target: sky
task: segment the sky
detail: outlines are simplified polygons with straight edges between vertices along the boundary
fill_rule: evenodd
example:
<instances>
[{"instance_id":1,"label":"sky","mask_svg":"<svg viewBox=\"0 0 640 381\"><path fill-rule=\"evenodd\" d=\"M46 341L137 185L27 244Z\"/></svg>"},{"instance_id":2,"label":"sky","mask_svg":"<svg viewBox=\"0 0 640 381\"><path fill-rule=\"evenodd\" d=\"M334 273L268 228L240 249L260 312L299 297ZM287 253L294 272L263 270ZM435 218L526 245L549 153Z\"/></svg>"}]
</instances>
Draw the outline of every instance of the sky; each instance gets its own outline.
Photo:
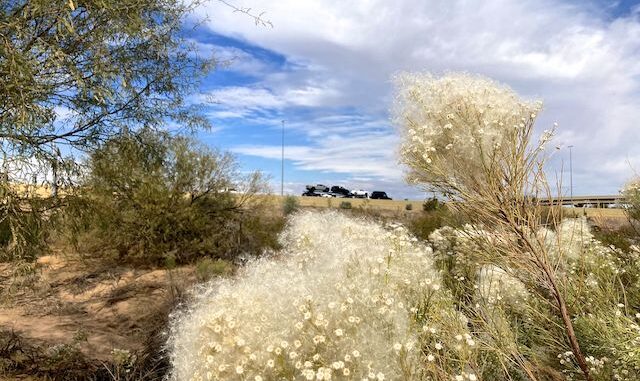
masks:
<instances>
[{"instance_id":1,"label":"sky","mask_svg":"<svg viewBox=\"0 0 640 381\"><path fill-rule=\"evenodd\" d=\"M640 1L454 0L407 1L261 0L238 0L232 3L238 7L250 7L253 13L265 12L264 16L274 27L256 25L250 17L234 11L218 0L210 0L198 8L185 25L185 33L201 54L217 57L219 68L205 78L198 93L192 95L191 102L201 105L214 128L199 135L207 144L236 153L244 171L261 170L271 178L272 191L280 193L281 177L282 121L285 129L284 193L302 194L305 184L341 185L350 189L383 190L395 199L424 199L423 190L404 184L404 169L398 162L399 135L390 118L394 101L393 76L402 71L427 71L439 74L454 71L477 73L507 84L527 99L543 99L545 106L535 127L539 132L559 123L548 168L550 179L562 178L562 191L568 195L572 176L574 195L616 194L631 176L640 169Z\"/></svg>"}]
</instances>

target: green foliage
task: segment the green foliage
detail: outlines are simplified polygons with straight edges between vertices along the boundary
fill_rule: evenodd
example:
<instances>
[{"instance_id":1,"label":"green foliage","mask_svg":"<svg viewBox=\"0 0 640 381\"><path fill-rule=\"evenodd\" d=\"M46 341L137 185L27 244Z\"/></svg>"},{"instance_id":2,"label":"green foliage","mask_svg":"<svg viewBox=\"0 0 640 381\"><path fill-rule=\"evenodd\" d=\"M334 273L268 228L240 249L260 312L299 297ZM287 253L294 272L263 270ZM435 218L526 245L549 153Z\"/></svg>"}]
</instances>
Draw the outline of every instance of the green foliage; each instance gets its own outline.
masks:
<instances>
[{"instance_id":1,"label":"green foliage","mask_svg":"<svg viewBox=\"0 0 640 381\"><path fill-rule=\"evenodd\" d=\"M461 226L460 216L451 212L442 204L438 209L425 212L419 214L407 222L407 226L411 232L415 236L424 240L427 240L430 234L437 229L444 226Z\"/></svg>"},{"instance_id":2,"label":"green foliage","mask_svg":"<svg viewBox=\"0 0 640 381\"><path fill-rule=\"evenodd\" d=\"M268 239L255 231L272 222L264 215L264 207L253 196L265 186L259 173L243 176L239 173L235 160L230 154L218 152L199 145L191 140L145 129L135 134L126 134L108 141L91 155L87 164L88 169L79 196L69 200L70 205L67 222L70 237L85 250L99 252L112 251L122 260L151 264L163 264L169 258L179 264L205 256L231 259L243 253L259 253L264 245L273 246L276 238ZM232 193L229 189L241 189L242 193Z\"/></svg>"},{"instance_id":3,"label":"green foliage","mask_svg":"<svg viewBox=\"0 0 640 381\"><path fill-rule=\"evenodd\" d=\"M184 96L211 67L213 62L193 53L194 47L188 43L181 33L182 22L194 6L194 2L173 0L75 1L20 0L0 2L0 71L4 88L0 94L0 131L7 145L12 145L20 150L55 153L54 142L84 148L129 125L158 126L170 118L185 126L200 126L205 124L204 119L195 116L184 101Z\"/></svg>"},{"instance_id":4,"label":"green foliage","mask_svg":"<svg viewBox=\"0 0 640 381\"><path fill-rule=\"evenodd\" d=\"M294 212L298 209L299 205L297 198L294 196L289 196L291 195L284 197L283 204L283 211L284 215L288 215Z\"/></svg>"},{"instance_id":5,"label":"green foliage","mask_svg":"<svg viewBox=\"0 0 640 381\"><path fill-rule=\"evenodd\" d=\"M351 202L347 201L342 201L339 206L341 210L342 209L352 209L352 205Z\"/></svg>"},{"instance_id":6,"label":"green foliage","mask_svg":"<svg viewBox=\"0 0 640 381\"><path fill-rule=\"evenodd\" d=\"M67 182L77 174L73 153L78 149L84 152L130 126L157 127L170 120L189 130L208 126L206 120L192 107L185 104L184 98L213 66L213 60L193 53L195 46L187 41L182 30L182 22L196 4L191 1L166 0L76 1L17 0L0 2L0 76L2 83L0 94L0 153L2 157L2 184L0 190L0 259L33 259L43 250L47 231L53 224L54 210L60 203L12 187L31 183L53 173L53 181ZM67 156L61 153L58 145L65 145Z\"/></svg>"},{"instance_id":7,"label":"green foliage","mask_svg":"<svg viewBox=\"0 0 640 381\"><path fill-rule=\"evenodd\" d=\"M234 270L234 265L230 262L226 260L218 259L207 258L203 258L196 263L196 275L200 281L206 281L213 277L218 276L225 276L231 274Z\"/></svg>"},{"instance_id":8,"label":"green foliage","mask_svg":"<svg viewBox=\"0 0 640 381\"><path fill-rule=\"evenodd\" d=\"M46 239L48 235L50 225L55 218L54 213L48 212L52 204L51 200L46 200L22 194L15 186L3 181L0 185L0 261L33 261L40 254L46 251Z\"/></svg>"},{"instance_id":9,"label":"green foliage","mask_svg":"<svg viewBox=\"0 0 640 381\"><path fill-rule=\"evenodd\" d=\"M426 199L423 203L422 207L424 212L434 211L444 207L444 204L440 202L437 198L433 197L433 198Z\"/></svg>"},{"instance_id":10,"label":"green foliage","mask_svg":"<svg viewBox=\"0 0 640 381\"><path fill-rule=\"evenodd\" d=\"M625 226L617 229L611 229L607 228L598 230L593 232L595 238L606 246L613 246L625 252L629 252L634 241L634 240L638 238L635 231L630 227Z\"/></svg>"}]
</instances>

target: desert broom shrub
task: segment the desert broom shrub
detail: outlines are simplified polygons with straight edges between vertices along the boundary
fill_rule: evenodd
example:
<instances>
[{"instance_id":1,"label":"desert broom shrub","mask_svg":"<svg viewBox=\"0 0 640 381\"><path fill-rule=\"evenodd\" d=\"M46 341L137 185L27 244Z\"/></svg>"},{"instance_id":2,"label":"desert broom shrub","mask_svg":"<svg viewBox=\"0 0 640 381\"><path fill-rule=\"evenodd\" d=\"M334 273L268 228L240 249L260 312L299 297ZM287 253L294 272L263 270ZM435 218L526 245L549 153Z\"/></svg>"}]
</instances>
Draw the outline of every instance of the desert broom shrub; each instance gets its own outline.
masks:
<instances>
[{"instance_id":1,"label":"desert broom shrub","mask_svg":"<svg viewBox=\"0 0 640 381\"><path fill-rule=\"evenodd\" d=\"M537 232L544 227L541 222L543 210L539 199L552 196L543 169L545 161L545 145L552 137L553 129L544 131L537 143L532 141L534 123L543 103L523 100L510 88L483 77L466 74L449 74L439 78L429 74L409 73L398 76L398 103L396 119L403 136L401 151L402 162L409 168L407 178L410 183L422 185L427 190L434 190L454 201L453 206L471 221L470 229L463 230L478 247L479 262L495 266L522 283L537 302L548 307L539 316L538 337L561 337L554 342L572 354L574 370L587 380L593 380L590 368L582 349L581 340L574 327L579 311L572 303L569 289L573 286L558 264L569 259L573 247L562 244L552 247ZM509 355L509 361L516 361L531 380L540 377L533 343L518 349L519 354ZM572 238L558 230L556 240L562 243ZM492 333L489 320L477 320L487 332ZM551 214L551 219L558 221L558 215Z\"/></svg>"},{"instance_id":2,"label":"desert broom shrub","mask_svg":"<svg viewBox=\"0 0 640 381\"><path fill-rule=\"evenodd\" d=\"M562 219L556 208L543 209L538 200L550 192L543 174L544 146L551 134L546 132L537 144L531 144L532 127L541 104L522 101L513 91L484 78L453 74L440 79L427 75L402 75L398 121L404 132L403 159L410 169L409 178L452 199L451 207L466 223L451 227L435 226L423 235L430 239L424 243L397 224L380 225L334 212L293 214L281 237L281 250L268 257L252 260L232 278L215 279L196 291L195 301L173 316L169 344L173 380L327 380L331 379L408 380L636 380L640 378L640 248L630 244L627 251L597 241L585 218Z\"/></svg>"},{"instance_id":3,"label":"desert broom shrub","mask_svg":"<svg viewBox=\"0 0 640 381\"><path fill-rule=\"evenodd\" d=\"M567 350L560 318L549 315L550 303L539 295L543 290L531 287L514 276L511 269L483 264L483 256L478 254L481 249L472 237L478 230L467 226L459 229L444 227L431 234L430 242L433 246L434 265L443 273L443 286L450 290L456 301L458 309L467 316L480 342L484 342L491 352L521 362L521 366L533 366L527 379L581 379L582 375L573 353ZM557 226L557 230L542 229L536 233L543 241L557 269L558 278L562 281L567 303L571 308L576 335L580 340L591 375L596 380L624 379L631 380L640 378L636 364L640 360L635 346L640 338L638 332L640 317L640 264L637 249L626 252L595 240L585 218L564 219ZM492 231L485 231L489 237Z\"/></svg>"},{"instance_id":4,"label":"desert broom shrub","mask_svg":"<svg viewBox=\"0 0 640 381\"><path fill-rule=\"evenodd\" d=\"M427 240L430 234L441 227L446 226L457 227L463 225L464 220L460 218L461 216L451 212L445 205L441 204L437 209L429 210L425 210L421 213L413 215L407 222L407 226L412 233L420 239Z\"/></svg>"},{"instance_id":5,"label":"desert broom shrub","mask_svg":"<svg viewBox=\"0 0 640 381\"><path fill-rule=\"evenodd\" d=\"M174 316L169 347L173 366L172 380L325 380L335 379L408 380L478 380L477 345L464 317L455 309L450 294L441 287L440 274L433 266L430 248L421 244L400 225L383 226L334 212L294 214L281 237L284 250L272 258L262 258L251 262L233 279L216 279L198 291L195 303Z\"/></svg>"},{"instance_id":6,"label":"desert broom shrub","mask_svg":"<svg viewBox=\"0 0 640 381\"><path fill-rule=\"evenodd\" d=\"M423 211L425 212L429 212L438 210L445 206L444 205L444 204L440 202L441 201L434 197L427 199L423 202L422 207Z\"/></svg>"}]
</instances>

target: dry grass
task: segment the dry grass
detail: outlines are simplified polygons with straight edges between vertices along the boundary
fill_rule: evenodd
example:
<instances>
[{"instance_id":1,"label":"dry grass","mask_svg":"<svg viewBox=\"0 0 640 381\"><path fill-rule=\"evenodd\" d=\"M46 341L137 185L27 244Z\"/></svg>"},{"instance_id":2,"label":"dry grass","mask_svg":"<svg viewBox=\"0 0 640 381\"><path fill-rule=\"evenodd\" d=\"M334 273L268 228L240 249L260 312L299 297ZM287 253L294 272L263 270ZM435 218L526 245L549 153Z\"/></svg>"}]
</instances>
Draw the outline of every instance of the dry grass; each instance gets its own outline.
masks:
<instances>
[{"instance_id":1,"label":"dry grass","mask_svg":"<svg viewBox=\"0 0 640 381\"><path fill-rule=\"evenodd\" d=\"M333 198L295 196L300 207L315 208L331 208L340 209L340 201L349 201L352 205L353 209L369 209L373 211L391 213L416 215L423 212L422 206L424 201L418 200L385 200L367 199L351 198L347 199ZM584 215L589 218L598 219L626 219L623 209L605 208L563 208L563 211L566 216L573 215ZM283 197L276 195L263 196L267 198L269 203L275 207L282 205ZM406 210L406 204L412 205L410 210Z\"/></svg>"},{"instance_id":2,"label":"dry grass","mask_svg":"<svg viewBox=\"0 0 640 381\"><path fill-rule=\"evenodd\" d=\"M347 201L351 203L353 208L369 208L373 210L391 212L407 212L418 213L422 211L422 207L423 201L407 200L383 200L371 199L349 198L335 198L313 197L293 196L297 199L299 207L320 208L332 208L339 209L341 201ZM274 205L282 205L283 200L282 196L272 195L262 196L268 199L268 202ZM406 204L412 204L412 210L406 210Z\"/></svg>"}]
</instances>

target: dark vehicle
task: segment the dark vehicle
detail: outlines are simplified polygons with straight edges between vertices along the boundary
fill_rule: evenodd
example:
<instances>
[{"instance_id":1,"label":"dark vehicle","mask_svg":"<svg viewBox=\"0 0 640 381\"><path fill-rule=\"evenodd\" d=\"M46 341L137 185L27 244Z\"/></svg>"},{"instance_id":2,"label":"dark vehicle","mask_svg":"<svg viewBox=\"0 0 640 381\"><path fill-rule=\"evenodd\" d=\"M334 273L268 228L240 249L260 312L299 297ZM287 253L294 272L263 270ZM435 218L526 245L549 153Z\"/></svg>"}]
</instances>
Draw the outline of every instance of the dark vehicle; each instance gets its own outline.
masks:
<instances>
[{"instance_id":1,"label":"dark vehicle","mask_svg":"<svg viewBox=\"0 0 640 381\"><path fill-rule=\"evenodd\" d=\"M338 195L342 195L343 197L347 197L351 195L351 194L350 190L340 186L332 186L330 190L330 192L335 194Z\"/></svg>"},{"instance_id":2,"label":"dark vehicle","mask_svg":"<svg viewBox=\"0 0 640 381\"><path fill-rule=\"evenodd\" d=\"M393 200L385 193L387 192L379 191L373 191L370 196L370 199L376 199Z\"/></svg>"},{"instance_id":3,"label":"dark vehicle","mask_svg":"<svg viewBox=\"0 0 640 381\"><path fill-rule=\"evenodd\" d=\"M305 191L307 192L302 193L302 196L311 197L320 197L321 195L321 194L316 192L312 190Z\"/></svg>"}]
</instances>

